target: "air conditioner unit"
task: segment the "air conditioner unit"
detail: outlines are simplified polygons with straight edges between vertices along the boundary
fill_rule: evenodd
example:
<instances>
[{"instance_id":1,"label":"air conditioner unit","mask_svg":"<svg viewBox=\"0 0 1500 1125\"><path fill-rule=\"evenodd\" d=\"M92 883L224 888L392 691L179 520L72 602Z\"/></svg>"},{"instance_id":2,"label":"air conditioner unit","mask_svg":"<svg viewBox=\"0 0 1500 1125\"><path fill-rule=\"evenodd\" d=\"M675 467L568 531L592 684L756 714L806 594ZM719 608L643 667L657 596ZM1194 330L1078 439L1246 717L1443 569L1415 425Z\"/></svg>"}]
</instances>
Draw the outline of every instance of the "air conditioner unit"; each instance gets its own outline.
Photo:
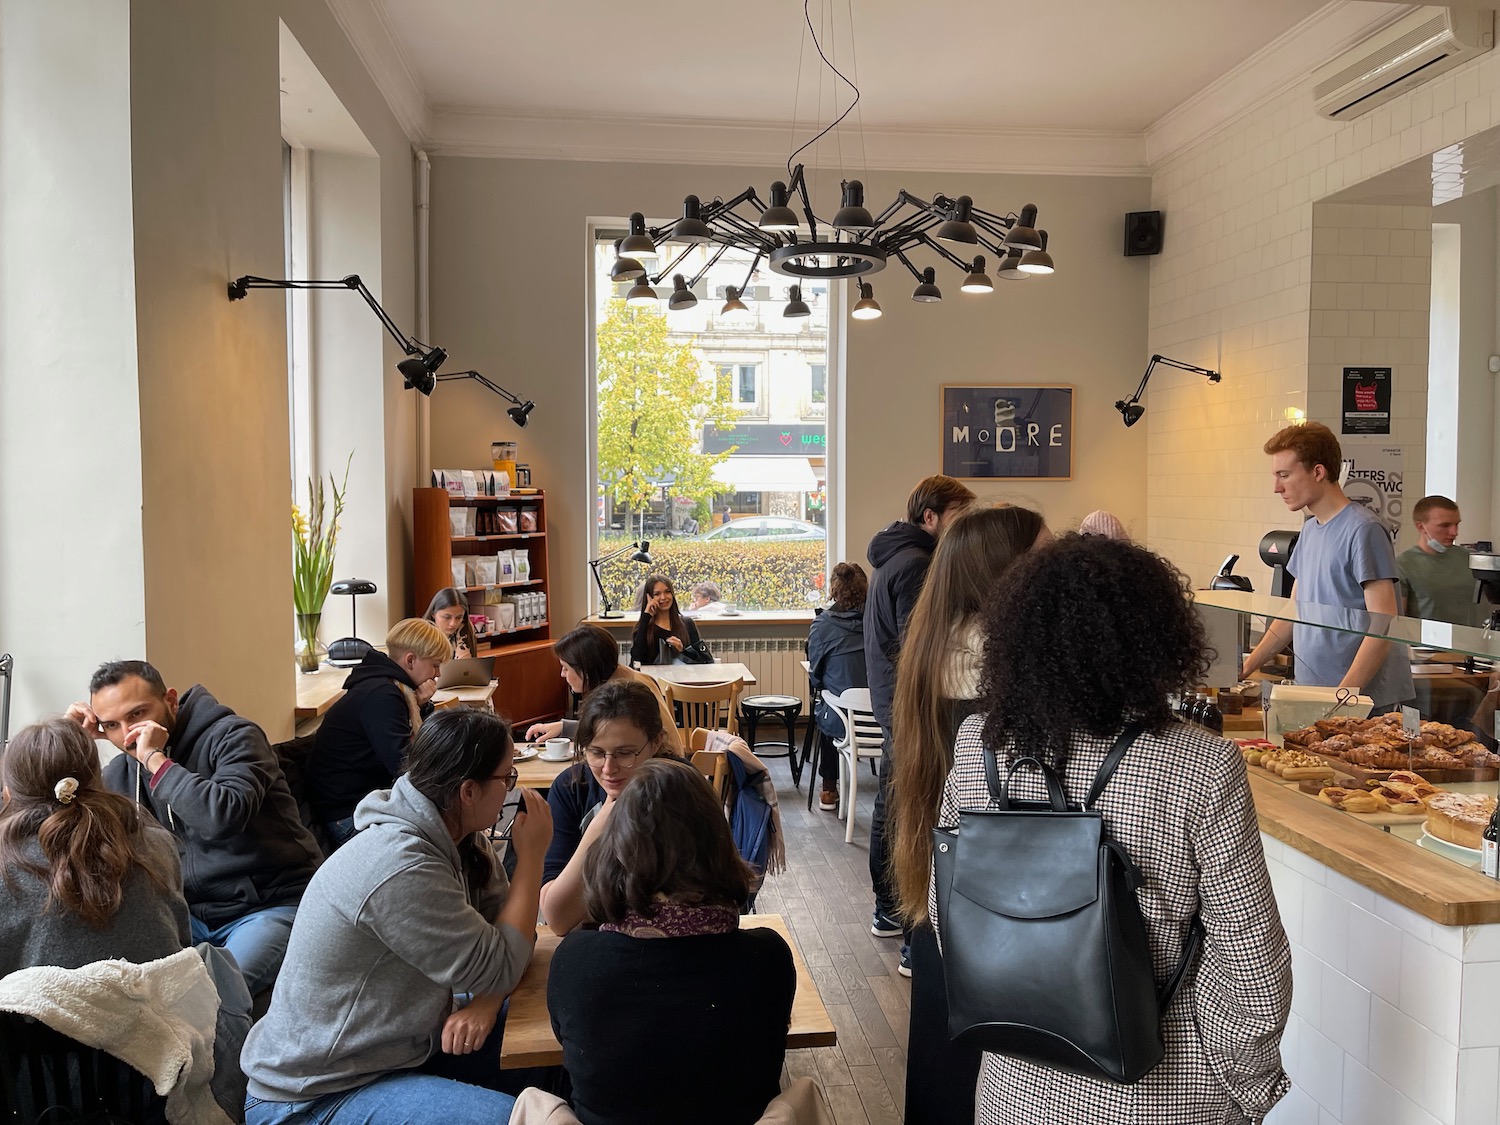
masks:
<instances>
[{"instance_id":1,"label":"air conditioner unit","mask_svg":"<svg viewBox=\"0 0 1500 1125\"><path fill-rule=\"evenodd\" d=\"M1342 121L1356 117L1454 67L1492 49L1494 42L1494 11L1422 6L1372 35L1313 74L1315 106L1319 115Z\"/></svg>"}]
</instances>

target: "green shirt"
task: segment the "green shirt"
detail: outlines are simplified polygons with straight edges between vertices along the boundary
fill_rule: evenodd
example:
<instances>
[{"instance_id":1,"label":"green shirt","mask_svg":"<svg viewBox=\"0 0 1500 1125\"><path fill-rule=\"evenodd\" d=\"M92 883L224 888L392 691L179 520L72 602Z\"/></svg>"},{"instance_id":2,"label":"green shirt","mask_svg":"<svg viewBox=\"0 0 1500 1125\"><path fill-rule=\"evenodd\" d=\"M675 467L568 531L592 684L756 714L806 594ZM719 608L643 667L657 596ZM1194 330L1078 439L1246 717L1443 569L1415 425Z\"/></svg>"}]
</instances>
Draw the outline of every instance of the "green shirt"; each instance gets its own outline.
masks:
<instances>
[{"instance_id":1,"label":"green shirt","mask_svg":"<svg viewBox=\"0 0 1500 1125\"><path fill-rule=\"evenodd\" d=\"M1397 563L1406 616L1465 625L1482 625L1486 611L1474 602L1475 581L1469 570L1469 553L1465 548L1455 545L1442 554L1429 554L1414 546L1398 556Z\"/></svg>"}]
</instances>

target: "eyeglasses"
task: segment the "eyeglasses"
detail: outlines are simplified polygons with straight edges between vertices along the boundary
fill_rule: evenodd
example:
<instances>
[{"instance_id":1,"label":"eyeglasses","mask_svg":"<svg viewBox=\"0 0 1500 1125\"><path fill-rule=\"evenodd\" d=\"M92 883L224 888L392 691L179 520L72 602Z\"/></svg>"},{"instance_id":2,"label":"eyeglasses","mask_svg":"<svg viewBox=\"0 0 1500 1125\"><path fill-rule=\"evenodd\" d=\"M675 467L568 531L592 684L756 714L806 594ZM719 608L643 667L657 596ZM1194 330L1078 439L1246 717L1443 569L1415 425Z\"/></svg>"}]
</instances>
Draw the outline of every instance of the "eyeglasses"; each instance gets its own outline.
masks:
<instances>
[{"instance_id":1,"label":"eyeglasses","mask_svg":"<svg viewBox=\"0 0 1500 1125\"><path fill-rule=\"evenodd\" d=\"M507 774L495 774L491 776L489 780L503 780L508 790L514 790L518 784L519 778L519 771L513 767Z\"/></svg>"},{"instance_id":2,"label":"eyeglasses","mask_svg":"<svg viewBox=\"0 0 1500 1125\"><path fill-rule=\"evenodd\" d=\"M633 767L646 748L645 746L632 749L620 749L608 752L592 747L584 747L584 755L591 764L602 765L611 760L626 768Z\"/></svg>"}]
</instances>

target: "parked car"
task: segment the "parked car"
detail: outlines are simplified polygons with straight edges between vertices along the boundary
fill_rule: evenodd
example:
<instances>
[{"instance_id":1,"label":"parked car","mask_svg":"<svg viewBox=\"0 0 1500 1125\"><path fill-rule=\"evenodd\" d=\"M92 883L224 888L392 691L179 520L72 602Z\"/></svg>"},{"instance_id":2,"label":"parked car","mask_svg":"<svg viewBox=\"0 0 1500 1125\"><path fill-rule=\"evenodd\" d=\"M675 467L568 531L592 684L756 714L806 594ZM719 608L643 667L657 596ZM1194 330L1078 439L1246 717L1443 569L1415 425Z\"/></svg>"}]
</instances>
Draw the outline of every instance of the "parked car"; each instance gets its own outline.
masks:
<instances>
[{"instance_id":1,"label":"parked car","mask_svg":"<svg viewBox=\"0 0 1500 1125\"><path fill-rule=\"evenodd\" d=\"M788 541L826 540L826 529L810 522L788 517L764 516L747 516L732 520L727 524L715 528L699 537L704 540L717 539L743 539Z\"/></svg>"}]
</instances>

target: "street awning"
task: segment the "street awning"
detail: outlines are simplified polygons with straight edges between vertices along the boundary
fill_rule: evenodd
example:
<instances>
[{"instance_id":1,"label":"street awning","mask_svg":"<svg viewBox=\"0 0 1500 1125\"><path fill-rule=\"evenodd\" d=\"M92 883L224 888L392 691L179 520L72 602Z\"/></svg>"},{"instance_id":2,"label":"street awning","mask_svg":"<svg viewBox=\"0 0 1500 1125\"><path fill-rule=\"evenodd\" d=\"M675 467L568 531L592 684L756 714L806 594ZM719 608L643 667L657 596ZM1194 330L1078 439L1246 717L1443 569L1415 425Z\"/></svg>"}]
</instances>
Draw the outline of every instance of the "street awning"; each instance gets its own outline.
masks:
<instances>
[{"instance_id":1,"label":"street awning","mask_svg":"<svg viewBox=\"0 0 1500 1125\"><path fill-rule=\"evenodd\" d=\"M714 479L728 489L741 492L809 492L818 489L817 478L807 458L771 456L733 456L713 468Z\"/></svg>"}]
</instances>

